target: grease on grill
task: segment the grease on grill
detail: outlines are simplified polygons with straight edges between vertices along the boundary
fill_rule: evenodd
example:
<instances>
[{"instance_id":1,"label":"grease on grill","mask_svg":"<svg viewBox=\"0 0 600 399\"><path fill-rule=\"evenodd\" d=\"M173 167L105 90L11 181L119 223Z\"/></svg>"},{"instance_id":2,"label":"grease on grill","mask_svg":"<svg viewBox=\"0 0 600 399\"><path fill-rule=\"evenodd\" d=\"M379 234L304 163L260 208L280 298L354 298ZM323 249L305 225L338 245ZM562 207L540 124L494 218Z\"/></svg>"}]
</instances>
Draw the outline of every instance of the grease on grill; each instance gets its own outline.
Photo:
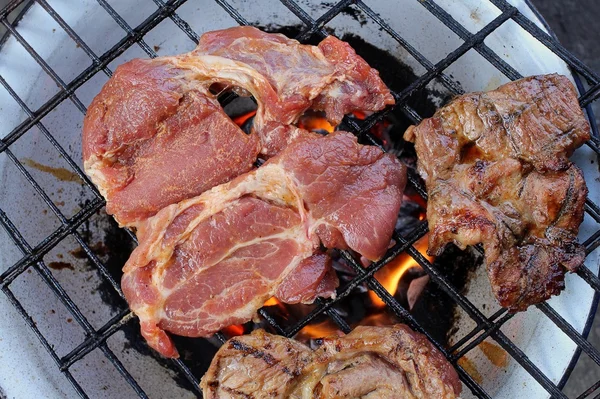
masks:
<instances>
[{"instance_id":1,"label":"grease on grill","mask_svg":"<svg viewBox=\"0 0 600 399\"><path fill-rule=\"evenodd\" d=\"M79 184L83 184L83 182L77 174L70 170L65 168L59 167L53 167L46 165L40 163L32 159L28 158L24 158L19 161L28 166L39 170L43 172L51 174L59 180L64 181L74 182Z\"/></svg>"},{"instance_id":2,"label":"grease on grill","mask_svg":"<svg viewBox=\"0 0 600 399\"><path fill-rule=\"evenodd\" d=\"M61 261L54 261L48 263L47 266L52 269L57 270L65 270L63 269L75 270L74 266L71 264L67 262Z\"/></svg>"}]
</instances>

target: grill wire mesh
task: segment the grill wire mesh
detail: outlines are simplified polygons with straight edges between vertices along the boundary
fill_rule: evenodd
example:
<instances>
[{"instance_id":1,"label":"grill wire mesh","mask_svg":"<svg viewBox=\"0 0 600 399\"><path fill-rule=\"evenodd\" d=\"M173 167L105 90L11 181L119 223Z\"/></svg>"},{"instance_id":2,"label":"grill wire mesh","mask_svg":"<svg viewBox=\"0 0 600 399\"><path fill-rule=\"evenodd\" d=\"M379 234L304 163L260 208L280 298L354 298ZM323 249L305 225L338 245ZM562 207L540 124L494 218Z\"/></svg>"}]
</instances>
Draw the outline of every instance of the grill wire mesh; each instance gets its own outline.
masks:
<instances>
[{"instance_id":1,"label":"grill wire mesh","mask_svg":"<svg viewBox=\"0 0 600 399\"><path fill-rule=\"evenodd\" d=\"M119 296L123 296L120 286L77 229L83 223L104 206L104 200L90 181L40 120L68 98L83 114L87 110L74 91L99 72L111 76L108 64L136 42L149 57L157 57L156 52L142 38L167 17L197 44L199 35L175 12L186 0L153 0L159 8L137 27L132 27L104 0L96 0L126 33L119 42L103 54L97 55L45 0L34 0L44 9L92 60L92 65L70 82L64 82L58 75L17 31L7 16L24 1L15 0L0 12L0 22L60 88L58 93L36 110L32 110L1 75L0 83L26 113L27 118L0 141L0 153L4 152L60 221L60 226L33 248L1 208L0 222L23 256L0 275L0 288L28 324L64 375L81 397L89 397L72 373L72 367L92 350L99 349L141 399L149 396L108 346L106 340L136 317L128 310L122 311L98 329L94 328L63 288L43 260L43 256L69 235L82 247L87 257ZM295 325L282 326L262 308L258 313L280 334L290 337L324 312L346 333L351 329L333 306L359 285L366 283L399 319L427 336L456 367L461 379L476 396L487 399L491 396L456 362L489 336L524 368L552 397L565 398L560 388L565 383L554 384L499 328L514 316L503 309L488 317L448 282L438 270L412 245L427 233L427 226L424 222L408 235L394 234L395 244L381 260L365 269L349 252L341 254L356 273L356 277L339 292L336 300L319 300L315 309ZM590 104L600 96L600 76L589 69L556 41L505 0L490 0L502 13L475 34L470 32L432 0L419 0L423 7L462 39L464 43L435 64L418 51L361 0L342 0L315 20L294 0L279 0L302 21L304 31L296 38L301 41L315 35L322 37L326 35L324 27L332 19L351 5L362 11L413 56L428 71L402 90L394 93L397 107L415 124L423 118L406 103L410 95L425 87L433 78L437 79L453 94L461 94L460 86L442 72L470 49L474 49L510 80L522 78L518 72L484 44L484 38L511 19L568 64L574 73L585 80L589 87L579 98L580 105L587 111L590 121L594 120ZM372 275L402 252L408 253L429 275L433 283L438 285L475 323L476 327L448 349L432 338ZM66 217L12 152L10 146L35 125L95 195L75 216ZM86 334L86 339L65 356L59 356L15 295L11 283L25 271L34 269L57 296ZM573 341L594 361L600 366L600 351L594 347L550 306L543 302L536 307ZM346 123L355 134L377 146L377 141L369 132L370 128L383 119L390 108L360 121L345 119ZM583 243L588 254L600 246L600 207L588 198L584 210L597 224L598 230ZM199 378L182 359L174 359L171 364L177 373L189 381L189 388L200 397ZM596 300L600 291L600 279L583 265L576 273L595 290ZM214 0L241 25L249 24L227 0ZM585 144L600 155L600 144L596 125L592 122L593 137ZM412 173L408 179L418 193L426 199L426 191L418 177ZM578 398L597 396L600 380ZM215 336L224 343L225 337L220 333Z\"/></svg>"}]
</instances>

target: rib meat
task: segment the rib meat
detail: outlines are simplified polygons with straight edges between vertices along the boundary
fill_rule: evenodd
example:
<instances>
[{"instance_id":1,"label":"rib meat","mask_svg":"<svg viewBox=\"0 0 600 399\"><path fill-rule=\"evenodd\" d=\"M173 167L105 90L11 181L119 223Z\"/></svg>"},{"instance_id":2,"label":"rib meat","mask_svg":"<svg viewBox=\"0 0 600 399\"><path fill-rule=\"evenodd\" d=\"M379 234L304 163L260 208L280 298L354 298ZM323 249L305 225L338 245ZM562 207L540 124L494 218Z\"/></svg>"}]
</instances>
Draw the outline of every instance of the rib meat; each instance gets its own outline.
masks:
<instances>
[{"instance_id":1,"label":"rib meat","mask_svg":"<svg viewBox=\"0 0 600 399\"><path fill-rule=\"evenodd\" d=\"M121 65L90 106L84 122L83 135L84 168L107 200L107 210L122 226L133 226L166 206L194 196L250 170L259 153L266 157L274 156L292 140L315 135L292 125L309 108L325 110L329 118L338 124L344 114L355 110L376 111L395 101L375 71L346 44L333 37L326 38L318 47L302 45L281 35L264 33L252 27L238 27L204 34L197 50L182 55L145 60L136 59ZM247 136L225 115L210 87L231 88L253 95L259 104L252 134Z\"/></svg>"},{"instance_id":2,"label":"rib meat","mask_svg":"<svg viewBox=\"0 0 600 399\"><path fill-rule=\"evenodd\" d=\"M317 398L367 398L371 399L400 398L428 398L451 399L460 396L461 385L455 370L424 336L413 331L403 324L386 327L359 327L344 337L323 339L321 346L314 351L295 341L258 330L249 335L233 338L224 344L213 359L210 367L200 383L206 399L270 398L310 399Z\"/></svg>"},{"instance_id":3,"label":"rib meat","mask_svg":"<svg viewBox=\"0 0 600 399\"><path fill-rule=\"evenodd\" d=\"M325 137L307 138L291 144L259 168L223 185L217 186L197 197L166 207L155 216L141 223L137 232L140 243L125 266L122 287L132 310L139 316L143 334L151 346L166 356L177 356L176 351L164 330L187 336L208 336L226 326L248 321L268 298L275 295L285 302L313 302L315 295L332 296L337 282L326 257L318 252L319 242L329 248L351 249L371 260L379 259L388 248L400 205L405 182L405 167L395 158L374 147L359 145L351 133L337 132Z\"/></svg>"},{"instance_id":4,"label":"rib meat","mask_svg":"<svg viewBox=\"0 0 600 399\"><path fill-rule=\"evenodd\" d=\"M524 310L530 305L544 301L564 288L565 271L575 271L584 259L584 249L577 241L577 232L582 219L587 190L582 172L567 159L576 148L589 139L589 126L579 106L575 89L566 77L554 74L530 77L506 84L493 91L468 94L457 98L417 126L409 127L404 137L415 144L418 157L418 169L426 183L429 197L427 211L430 230L428 253L438 255L446 244L452 242L461 248L482 243L485 250L485 260L493 292L502 306L512 311Z\"/></svg>"}]
</instances>

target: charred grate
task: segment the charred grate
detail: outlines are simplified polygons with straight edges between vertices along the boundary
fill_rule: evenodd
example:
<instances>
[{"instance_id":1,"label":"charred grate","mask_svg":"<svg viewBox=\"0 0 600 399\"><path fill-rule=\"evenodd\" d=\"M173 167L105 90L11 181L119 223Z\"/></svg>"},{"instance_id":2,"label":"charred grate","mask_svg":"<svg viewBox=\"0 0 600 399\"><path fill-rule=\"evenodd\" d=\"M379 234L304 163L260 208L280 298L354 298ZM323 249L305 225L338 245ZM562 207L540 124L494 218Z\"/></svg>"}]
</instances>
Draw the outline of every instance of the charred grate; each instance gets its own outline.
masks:
<instances>
[{"instance_id":1,"label":"charred grate","mask_svg":"<svg viewBox=\"0 0 600 399\"><path fill-rule=\"evenodd\" d=\"M136 43L150 57L157 57L155 50L142 38L167 17L194 42L198 43L198 34L175 12L186 0L152 0L159 8L138 26L132 28L106 0L96 0L125 32L124 37L105 53L98 56L46 0L25 1L14 0L0 12L0 22L33 58L59 88L58 93L36 110L31 109L0 74L0 83L26 114L27 118L0 141L0 152L6 155L58 219L61 225L33 248L1 208L0 222L22 254L21 258L0 275L0 288L34 332L64 375L82 397L89 397L72 373L71 367L93 350L99 349L140 397L148 397L141 386L107 345L107 339L135 318L130 311L123 310L100 328L94 328L60 284L42 257L67 237L71 237L82 247L85 254L117 295L122 296L119 284L78 231L78 227L104 206L104 200L90 181L41 121L63 101L69 99L83 114L87 110L74 91L100 72L112 76L108 64ZM489 336L515 359L552 397L565 398L561 390L566 378L557 385L532 362L499 328L513 316L503 309L488 317L453 286L412 244L428 233L425 221L407 235L394 234L396 243L380 261L365 269L350 253L342 253L343 258L356 271L356 277L339 292L337 300L320 300L313 311L294 325L281 325L263 309L258 312L277 332L290 337L324 312L346 333L351 328L336 311L334 305L348 295L357 286L364 283L378 295L398 318L429 337L456 367L463 382L480 398L491 398L474 378L456 362ZM316 21L295 0L279 0L304 23L303 31L297 38L302 41L314 36L324 38L326 24L349 6L357 8L378 25L425 68L425 73L401 91L393 93L397 103L396 108L415 124L423 118L407 103L408 98L436 78L453 94L461 94L460 86L443 71L471 49L477 52L509 79L513 80L523 77L484 43L485 38L508 21L513 21L568 64L574 73L586 81L589 88L586 92L579 80L580 105L586 110L592 126L593 136L586 144L596 153L600 155L600 141L590 104L600 97L600 76L591 70L505 0L490 0L500 11L499 15L476 33L471 33L433 0L418 0L424 8L460 37L464 42L439 62L432 63L361 0L342 0L333 6ZM446 348L419 325L410 313L372 276L402 252L408 253L429 275L433 282L455 302L475 322L476 327L450 348ZM38 128L84 183L94 194L94 198L73 216L67 218L12 152L10 146L34 126ZM7 16L23 3L39 4L91 59L92 64L70 82L64 82L59 76L19 33ZM67 355L60 357L14 294L11 283L26 270L34 270L58 297L84 331L87 337ZM591 323L590 317L582 335L547 304L543 303L536 307L573 341L578 347L600 366L600 351L585 339ZM376 146L379 141L369 133L370 128L383 119L391 109L386 109L362 121L346 118L344 123L357 135ZM597 224L598 230L584 243L587 255L600 247L600 206L588 198L585 211ZM190 383L189 388L201 397L198 378L184 360L172 360L172 367ZM584 265L577 274L595 290L593 311L600 295L600 279ZM238 24L245 25L249 22L226 0L215 0ZM417 175L409 175L409 181L420 195L426 198L426 192ZM578 398L596 396L600 385L599 380ZM225 337L219 333L215 337L223 342Z\"/></svg>"}]
</instances>

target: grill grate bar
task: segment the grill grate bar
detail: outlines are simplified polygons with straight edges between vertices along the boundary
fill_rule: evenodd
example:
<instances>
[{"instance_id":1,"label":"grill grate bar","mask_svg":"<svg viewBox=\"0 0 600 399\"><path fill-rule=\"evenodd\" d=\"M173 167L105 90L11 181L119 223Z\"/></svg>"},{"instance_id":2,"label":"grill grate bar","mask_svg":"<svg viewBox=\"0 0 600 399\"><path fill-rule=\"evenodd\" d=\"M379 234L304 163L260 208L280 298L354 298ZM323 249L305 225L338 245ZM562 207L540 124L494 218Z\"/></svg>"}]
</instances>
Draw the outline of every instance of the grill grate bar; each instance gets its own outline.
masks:
<instances>
[{"instance_id":1,"label":"grill grate bar","mask_svg":"<svg viewBox=\"0 0 600 399\"><path fill-rule=\"evenodd\" d=\"M475 339L469 342L466 346L455 353L450 358L457 361L466 354L477 346L488 337L498 330L503 325L515 315L513 314L507 313L496 322L491 328L484 330L482 334L478 335Z\"/></svg>"},{"instance_id":2,"label":"grill grate bar","mask_svg":"<svg viewBox=\"0 0 600 399\"><path fill-rule=\"evenodd\" d=\"M61 369L69 369L74 363L82 358L105 342L108 338L118 331L131 320L136 317L130 310L123 310L112 318L101 328L93 335L87 337L85 341L73 349L67 355L63 356L61 360L62 364Z\"/></svg>"},{"instance_id":3,"label":"grill grate bar","mask_svg":"<svg viewBox=\"0 0 600 399\"><path fill-rule=\"evenodd\" d=\"M578 395L577 399L583 399L588 397L592 394L599 388L600 388L600 381L598 381L595 383L589 388L579 396ZM595 398L598 398L599 394L598 396L595 396Z\"/></svg>"},{"instance_id":4,"label":"grill grate bar","mask_svg":"<svg viewBox=\"0 0 600 399\"><path fill-rule=\"evenodd\" d=\"M542 303L535 306L550 319L572 340L597 364L600 365L600 352L595 348L580 334L555 311L551 306L546 303Z\"/></svg>"},{"instance_id":5,"label":"grill grate bar","mask_svg":"<svg viewBox=\"0 0 600 399\"><path fill-rule=\"evenodd\" d=\"M433 14L436 18L442 22L463 40L466 41L472 40L473 35L463 26L459 23L448 13L436 3L432 0L418 0L420 4L421 4ZM483 43L483 39L472 47L497 69L511 80L516 80L522 78L522 75L507 63L487 46ZM512 9L502 10L511 14L515 13L516 10Z\"/></svg>"},{"instance_id":6,"label":"grill grate bar","mask_svg":"<svg viewBox=\"0 0 600 399\"><path fill-rule=\"evenodd\" d=\"M79 225L105 204L91 183L40 121L49 112L67 98L78 101L74 91L101 70L110 75L108 64L136 42L151 58L157 55L143 40L144 35L166 18L170 18L193 42L198 43L198 36L175 11L186 0L153 0L159 8L133 30L105 0L96 0L128 35L102 55L98 57L48 4L46 0L36 0L85 52L92 60L92 66L86 69L67 85L58 83L62 90L33 113L0 77L0 82L25 111L29 118L10 132L0 144L0 152L5 151L46 202L50 199L7 148L35 124L76 172L92 189L97 197L70 219L66 219L57 207L51 208L63 225L34 248L24 251L24 257L0 275L0 286L9 298L13 295L8 285L21 273L32 265L49 285L58 284L50 271L41 260L46 253L69 234L75 238L90 260L121 297L122 293L118 284L76 230ZM461 93L459 85L442 72L470 49L474 49L505 75L512 79L520 78L520 74L484 44L485 38L498 27L510 19L516 22L529 32L539 30L537 38L582 74L593 86L579 98L583 107L600 96L597 76L525 18L518 10L502 0L491 0L501 10L502 14L477 33L472 34L432 0L422 0L424 7L466 42L435 65L415 49L386 23L383 19L360 0L341 0L318 19L314 20L294 0L279 0L307 25L300 38L306 38L315 33L325 37L325 25L347 7L354 5L376 23L402 46L428 71L400 93L393 93L399 109L415 124L423 118L405 102L414 92L421 89L433 79L437 79L454 94ZM463 308L476 323L476 327L449 350L427 336L454 363L488 336L492 337L536 379L542 386L556 397L565 397L558 389L498 328L512 316L503 310L487 318L442 277L439 272L411 245L428 232L425 222L404 238L395 233L396 244L382 260L364 270L350 253L341 253L358 275L342 289L335 301L318 300L315 310L293 326L287 329L281 326L263 308L258 313L278 332L290 337L324 311L344 331L349 331L350 327L333 306L359 285L365 283L379 296L396 315L417 330L421 330L412 317L374 277L374 273L402 252L408 252L452 299ZM129 311L123 311L94 333L93 328L84 342L62 359L53 356L58 365L82 397L87 397L69 372L69 367L94 349L100 348L140 397L147 397L144 391L107 346L106 339L121 328L134 317ZM549 306L545 314L585 351L600 360L598 352L578 333ZM345 122L355 134L376 145L377 141L369 132L370 128L383 119L393 108L382 111L359 123L346 117ZM195 393L200 394L197 377L182 360L174 360L173 367L189 381ZM478 397L490 397L458 363L457 369L462 380ZM15 242L27 245L5 213L0 208L0 222ZM247 25L248 21L227 0L215 0L239 24ZM59 77L33 50L26 41L17 39L52 78ZM577 273L596 290L600 290L600 279L583 266ZM408 180L426 200L427 196L422 181L412 170ZM597 205L588 199L585 210L600 224L600 212ZM600 230L586 241L586 251L590 252L599 246ZM0 14L3 25L8 23L5 16L22 1L13 1ZM599 153L598 140L594 138L587 143L595 152ZM20 312L36 332L34 323L22 307ZM36 334L50 352L50 346L38 329ZM65 291L58 285L52 290L60 296ZM227 339L219 332L216 336L223 343ZM76 107L85 113L85 108L81 103ZM593 113L588 110L589 117L593 120ZM67 300L65 306L71 310ZM228 96L226 101L236 97Z\"/></svg>"},{"instance_id":7,"label":"grill grate bar","mask_svg":"<svg viewBox=\"0 0 600 399\"><path fill-rule=\"evenodd\" d=\"M169 13L169 17L195 44L199 44L199 37L196 33L190 26L187 22L185 22L174 10ZM152 0L157 4L159 8L163 9L167 8L164 1L160 0Z\"/></svg>"},{"instance_id":8,"label":"grill grate bar","mask_svg":"<svg viewBox=\"0 0 600 399\"><path fill-rule=\"evenodd\" d=\"M67 23L64 20L47 2L46 0L35 0L59 25L77 44L92 60L94 65L100 65L100 59L95 53ZM101 69L108 77L112 76L112 72L107 66Z\"/></svg>"},{"instance_id":9,"label":"grill grate bar","mask_svg":"<svg viewBox=\"0 0 600 399\"><path fill-rule=\"evenodd\" d=\"M518 24L536 39L554 53L564 60L571 68L575 70L593 84L600 83L600 78L593 71L567 50L556 40L531 21L513 6L504 0L489 0L504 13L513 9L514 13L512 20Z\"/></svg>"},{"instance_id":10,"label":"grill grate bar","mask_svg":"<svg viewBox=\"0 0 600 399\"><path fill-rule=\"evenodd\" d=\"M413 57L427 70L430 71L434 70L435 66L421 53L412 46L385 22L381 16L373 11L360 0L355 1L357 7L373 20L403 47ZM448 89L455 95L463 94L464 92L459 84L442 72L439 77L439 79L444 85Z\"/></svg>"},{"instance_id":11,"label":"grill grate bar","mask_svg":"<svg viewBox=\"0 0 600 399\"><path fill-rule=\"evenodd\" d=\"M1 289L11 303L23 318L28 326L34 333L56 364L60 369L61 362L54 350L45 337L37 327L35 322L23 307L22 305L7 286L2 286ZM71 384L81 398L89 398L78 382L74 378L69 370L61 370L63 374Z\"/></svg>"},{"instance_id":12,"label":"grill grate bar","mask_svg":"<svg viewBox=\"0 0 600 399\"><path fill-rule=\"evenodd\" d=\"M134 35L134 31L130 26L114 9L106 0L96 0L101 7L105 9L105 10L122 29L130 36ZM156 58L157 56L156 52L148 45L142 37L140 37L139 40L136 40L137 43L144 52L151 58Z\"/></svg>"},{"instance_id":13,"label":"grill grate bar","mask_svg":"<svg viewBox=\"0 0 600 399\"><path fill-rule=\"evenodd\" d=\"M5 19L0 21L15 38L26 50L38 64L54 81L62 90L66 90L66 85L62 79L58 75L29 44L11 24ZM86 109L84 105L80 101L75 94L70 94L70 98L76 107L85 113Z\"/></svg>"},{"instance_id":14,"label":"grill grate bar","mask_svg":"<svg viewBox=\"0 0 600 399\"><path fill-rule=\"evenodd\" d=\"M586 256L593 252L596 249L600 246L600 230L598 230L598 231L588 238L582 245L584 245L586 249Z\"/></svg>"}]
</instances>

